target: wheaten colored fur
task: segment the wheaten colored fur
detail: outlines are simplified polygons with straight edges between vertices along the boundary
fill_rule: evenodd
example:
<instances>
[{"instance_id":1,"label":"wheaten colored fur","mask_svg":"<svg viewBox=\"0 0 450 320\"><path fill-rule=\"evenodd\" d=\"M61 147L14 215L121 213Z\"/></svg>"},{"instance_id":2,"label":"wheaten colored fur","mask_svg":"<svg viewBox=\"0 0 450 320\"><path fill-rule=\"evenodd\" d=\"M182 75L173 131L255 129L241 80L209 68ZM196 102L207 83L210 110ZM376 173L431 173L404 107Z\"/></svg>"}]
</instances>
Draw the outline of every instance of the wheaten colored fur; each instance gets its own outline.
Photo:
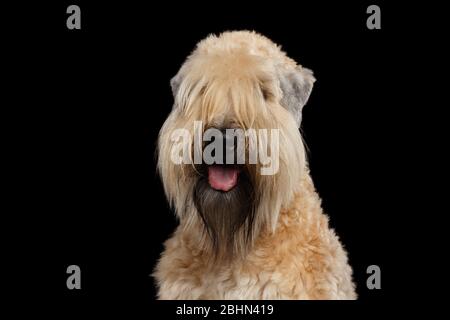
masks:
<instances>
[{"instance_id":1,"label":"wheaten colored fur","mask_svg":"<svg viewBox=\"0 0 450 320\"><path fill-rule=\"evenodd\" d=\"M287 72L296 72L296 79L305 91L300 101L306 102L315 79L310 71L298 65L267 38L252 32L227 32L218 37L212 36L200 42L172 82L175 100L174 108L160 132L158 166L169 201L176 211L180 223L176 231L165 244L165 249L154 273L159 290L159 299L352 299L356 297L346 254L333 230L329 229L327 216L323 214L318 196L309 175L304 148L298 128L298 114L282 105L283 94L280 83ZM280 168L278 174L271 176L259 176L255 174L254 188L259 197L254 224L249 242L244 240L244 235L238 233L234 242L235 252L231 260L218 261L212 258L211 245L192 200L192 188L197 178L194 168L189 165L174 165L170 160L171 145L170 134L176 128L192 129L192 122L198 119L209 125L234 124L244 128L277 128L281 130L280 145Z\"/></svg>"}]
</instances>

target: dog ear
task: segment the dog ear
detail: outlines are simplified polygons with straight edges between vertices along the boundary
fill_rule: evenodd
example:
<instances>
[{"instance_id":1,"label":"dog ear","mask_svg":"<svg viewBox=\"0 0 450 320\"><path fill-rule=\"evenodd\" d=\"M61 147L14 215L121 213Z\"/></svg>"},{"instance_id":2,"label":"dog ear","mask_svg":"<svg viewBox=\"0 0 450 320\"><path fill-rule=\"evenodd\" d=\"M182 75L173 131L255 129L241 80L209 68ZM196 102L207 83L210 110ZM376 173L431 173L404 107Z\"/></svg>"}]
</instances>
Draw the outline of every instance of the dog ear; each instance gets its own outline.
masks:
<instances>
[{"instance_id":1,"label":"dog ear","mask_svg":"<svg viewBox=\"0 0 450 320\"><path fill-rule=\"evenodd\" d=\"M295 69L282 73L280 77L280 85L283 95L280 104L292 114L299 128L300 127L302 116L302 110L308 99L312 90L315 79L311 70L298 66Z\"/></svg>"},{"instance_id":2,"label":"dog ear","mask_svg":"<svg viewBox=\"0 0 450 320\"><path fill-rule=\"evenodd\" d=\"M180 85L182 80L180 73L178 73L170 80L171 90L172 88L172 93L174 97L176 96Z\"/></svg>"}]
</instances>

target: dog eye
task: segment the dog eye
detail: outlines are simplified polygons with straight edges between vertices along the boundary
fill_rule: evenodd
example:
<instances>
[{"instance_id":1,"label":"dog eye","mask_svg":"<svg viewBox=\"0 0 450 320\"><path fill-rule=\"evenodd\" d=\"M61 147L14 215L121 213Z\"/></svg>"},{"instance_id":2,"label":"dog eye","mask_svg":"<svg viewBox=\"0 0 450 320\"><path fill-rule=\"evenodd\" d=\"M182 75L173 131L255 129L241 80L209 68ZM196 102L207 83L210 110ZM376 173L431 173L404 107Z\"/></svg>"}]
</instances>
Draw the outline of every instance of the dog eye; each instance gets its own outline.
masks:
<instances>
[{"instance_id":1,"label":"dog eye","mask_svg":"<svg viewBox=\"0 0 450 320\"><path fill-rule=\"evenodd\" d=\"M265 82L261 82L259 87L264 100L266 101L271 99L273 96L271 92L267 86Z\"/></svg>"},{"instance_id":2,"label":"dog eye","mask_svg":"<svg viewBox=\"0 0 450 320\"><path fill-rule=\"evenodd\" d=\"M261 88L262 95L265 101L271 100L273 97L273 93L272 95L271 91L266 88Z\"/></svg>"}]
</instances>

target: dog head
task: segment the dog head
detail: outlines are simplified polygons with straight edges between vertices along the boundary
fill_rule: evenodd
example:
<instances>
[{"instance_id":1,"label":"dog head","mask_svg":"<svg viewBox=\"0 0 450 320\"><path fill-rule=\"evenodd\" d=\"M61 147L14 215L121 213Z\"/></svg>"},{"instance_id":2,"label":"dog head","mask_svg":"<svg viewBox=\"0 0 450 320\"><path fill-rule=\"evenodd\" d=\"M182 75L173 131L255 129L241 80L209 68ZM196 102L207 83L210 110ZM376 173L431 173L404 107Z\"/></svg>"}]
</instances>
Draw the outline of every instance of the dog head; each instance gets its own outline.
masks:
<instances>
[{"instance_id":1,"label":"dog head","mask_svg":"<svg viewBox=\"0 0 450 320\"><path fill-rule=\"evenodd\" d=\"M175 209L183 227L188 229L201 224L206 232L202 242L205 250L212 250L215 256L226 256L245 255L259 232L274 230L281 208L288 205L297 189L306 167L305 151L299 131L302 109L309 97L315 80L311 71L298 65L267 38L252 32L227 32L218 37L211 36L200 42L171 82L174 99L173 109L160 131L158 146L158 167L169 202ZM179 155L183 161L176 160ZM212 159L206 159L208 153Z\"/></svg>"}]
</instances>

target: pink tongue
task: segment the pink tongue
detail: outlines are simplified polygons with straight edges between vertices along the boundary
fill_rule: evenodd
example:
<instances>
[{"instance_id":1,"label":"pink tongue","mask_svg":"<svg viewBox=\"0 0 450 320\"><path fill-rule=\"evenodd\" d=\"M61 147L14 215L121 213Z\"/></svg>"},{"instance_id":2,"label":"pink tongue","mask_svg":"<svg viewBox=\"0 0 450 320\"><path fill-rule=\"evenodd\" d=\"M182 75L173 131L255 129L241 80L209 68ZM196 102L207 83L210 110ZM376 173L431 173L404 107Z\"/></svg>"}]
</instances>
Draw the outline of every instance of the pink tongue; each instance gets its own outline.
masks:
<instances>
[{"instance_id":1,"label":"pink tongue","mask_svg":"<svg viewBox=\"0 0 450 320\"><path fill-rule=\"evenodd\" d=\"M237 183L237 181L239 170L235 168L222 166L208 166L208 181L210 185L213 189L224 191L228 191L234 187Z\"/></svg>"}]
</instances>

